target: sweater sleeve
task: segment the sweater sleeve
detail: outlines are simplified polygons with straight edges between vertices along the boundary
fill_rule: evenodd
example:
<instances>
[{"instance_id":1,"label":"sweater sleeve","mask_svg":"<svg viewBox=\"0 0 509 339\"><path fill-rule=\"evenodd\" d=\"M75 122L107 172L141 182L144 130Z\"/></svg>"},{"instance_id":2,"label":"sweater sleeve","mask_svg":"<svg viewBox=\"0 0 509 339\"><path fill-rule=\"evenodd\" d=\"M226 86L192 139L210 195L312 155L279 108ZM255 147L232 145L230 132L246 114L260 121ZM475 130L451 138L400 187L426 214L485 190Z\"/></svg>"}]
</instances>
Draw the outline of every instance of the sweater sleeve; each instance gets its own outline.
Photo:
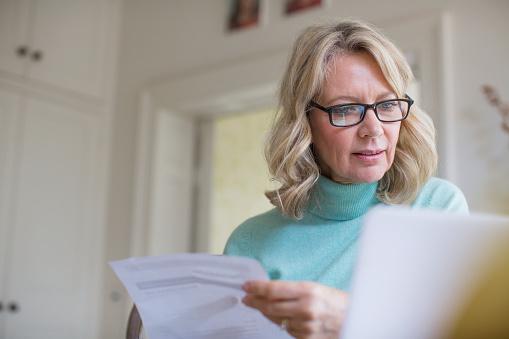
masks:
<instances>
[{"instance_id":1,"label":"sweater sleeve","mask_svg":"<svg viewBox=\"0 0 509 339\"><path fill-rule=\"evenodd\" d=\"M469 212L468 204L463 193L458 187L446 180L437 178L431 178L425 185L418 196L413 205L415 207L421 207L437 209L459 213L468 214Z\"/></svg>"}]
</instances>

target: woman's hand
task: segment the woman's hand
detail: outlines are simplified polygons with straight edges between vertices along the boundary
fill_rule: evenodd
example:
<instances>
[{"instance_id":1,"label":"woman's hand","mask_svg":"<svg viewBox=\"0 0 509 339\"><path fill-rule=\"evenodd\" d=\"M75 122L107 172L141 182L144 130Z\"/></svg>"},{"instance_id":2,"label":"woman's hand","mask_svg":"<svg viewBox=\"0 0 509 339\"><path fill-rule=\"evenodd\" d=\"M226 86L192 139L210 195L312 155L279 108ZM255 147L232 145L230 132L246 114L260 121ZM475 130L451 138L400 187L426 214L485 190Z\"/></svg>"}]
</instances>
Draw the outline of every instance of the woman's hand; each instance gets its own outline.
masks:
<instances>
[{"instance_id":1,"label":"woman's hand","mask_svg":"<svg viewBox=\"0 0 509 339\"><path fill-rule=\"evenodd\" d=\"M278 325L286 328L289 334L297 338L318 338L322 339L331 338L337 339L340 333L347 305L348 296L345 292L316 283L310 282L270 281L247 281L242 288L247 292L242 302L248 306L259 310L269 319Z\"/></svg>"}]
</instances>

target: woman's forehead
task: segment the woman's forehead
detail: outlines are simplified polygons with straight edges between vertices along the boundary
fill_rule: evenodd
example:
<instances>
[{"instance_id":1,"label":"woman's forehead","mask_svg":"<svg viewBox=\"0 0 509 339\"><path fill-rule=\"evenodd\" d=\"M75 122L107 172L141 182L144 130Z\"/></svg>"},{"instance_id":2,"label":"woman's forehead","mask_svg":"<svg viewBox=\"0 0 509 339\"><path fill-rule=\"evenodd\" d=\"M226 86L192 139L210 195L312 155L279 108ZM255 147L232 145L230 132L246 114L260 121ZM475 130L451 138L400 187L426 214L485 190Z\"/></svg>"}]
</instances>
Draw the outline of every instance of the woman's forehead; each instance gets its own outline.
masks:
<instances>
[{"instance_id":1,"label":"woman's forehead","mask_svg":"<svg viewBox=\"0 0 509 339\"><path fill-rule=\"evenodd\" d=\"M341 54L336 56L329 67L327 76L323 84L320 97L328 101L333 100L354 100L356 101L368 98L374 100L383 99L395 94L382 72L376 60L368 53L363 52L359 53Z\"/></svg>"}]
</instances>

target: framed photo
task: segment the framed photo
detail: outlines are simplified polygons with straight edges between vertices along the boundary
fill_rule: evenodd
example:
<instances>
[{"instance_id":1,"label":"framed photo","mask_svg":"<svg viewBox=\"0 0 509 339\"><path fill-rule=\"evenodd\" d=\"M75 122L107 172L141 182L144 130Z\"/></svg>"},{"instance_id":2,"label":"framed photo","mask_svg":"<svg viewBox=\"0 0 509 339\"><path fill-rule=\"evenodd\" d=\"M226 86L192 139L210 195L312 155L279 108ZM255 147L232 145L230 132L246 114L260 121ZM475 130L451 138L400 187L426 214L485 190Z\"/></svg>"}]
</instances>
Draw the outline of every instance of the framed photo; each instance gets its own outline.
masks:
<instances>
[{"instance_id":1,"label":"framed photo","mask_svg":"<svg viewBox=\"0 0 509 339\"><path fill-rule=\"evenodd\" d=\"M324 0L287 0L286 2L285 9L285 13L288 15L295 14L293 13L305 11L310 9L322 6Z\"/></svg>"},{"instance_id":2,"label":"framed photo","mask_svg":"<svg viewBox=\"0 0 509 339\"><path fill-rule=\"evenodd\" d=\"M260 0L230 0L230 13L228 23L228 30L233 31L241 30L258 26L260 21Z\"/></svg>"}]
</instances>

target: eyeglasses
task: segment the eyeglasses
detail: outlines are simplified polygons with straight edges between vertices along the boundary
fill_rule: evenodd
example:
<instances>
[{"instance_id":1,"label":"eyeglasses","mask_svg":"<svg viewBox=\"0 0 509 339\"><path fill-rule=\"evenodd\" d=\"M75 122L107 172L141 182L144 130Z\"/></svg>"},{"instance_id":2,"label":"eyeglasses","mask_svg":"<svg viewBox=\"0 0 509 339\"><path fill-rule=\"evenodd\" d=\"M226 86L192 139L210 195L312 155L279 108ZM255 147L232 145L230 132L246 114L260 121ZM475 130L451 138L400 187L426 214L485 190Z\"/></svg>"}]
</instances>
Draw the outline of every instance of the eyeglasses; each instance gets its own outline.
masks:
<instances>
[{"instance_id":1,"label":"eyeglasses","mask_svg":"<svg viewBox=\"0 0 509 339\"><path fill-rule=\"evenodd\" d=\"M360 123L364 120L367 110L372 108L378 120L382 122L394 122L401 121L407 118L411 105L415 102L407 95L405 95L405 99L393 99L377 102L372 104L352 103L342 104L328 107L324 107L313 101L309 102L309 106L320 109L328 114L331 125L338 127L347 127L356 125Z\"/></svg>"}]
</instances>

